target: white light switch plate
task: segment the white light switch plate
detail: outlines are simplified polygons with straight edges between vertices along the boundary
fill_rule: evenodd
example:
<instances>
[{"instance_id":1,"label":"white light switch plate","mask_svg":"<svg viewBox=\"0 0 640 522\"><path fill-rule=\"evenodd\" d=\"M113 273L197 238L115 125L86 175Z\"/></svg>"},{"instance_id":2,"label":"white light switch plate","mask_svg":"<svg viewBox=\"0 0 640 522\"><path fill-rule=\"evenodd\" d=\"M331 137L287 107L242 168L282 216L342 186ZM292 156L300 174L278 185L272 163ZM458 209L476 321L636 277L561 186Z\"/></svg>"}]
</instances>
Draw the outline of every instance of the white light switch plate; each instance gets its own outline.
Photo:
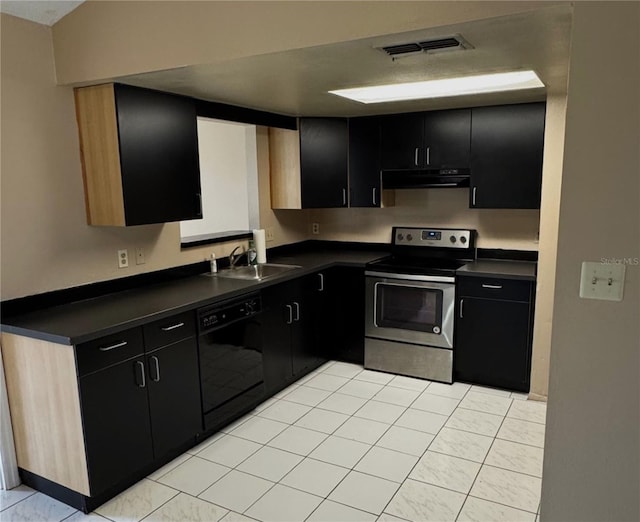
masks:
<instances>
[{"instance_id":1,"label":"white light switch plate","mask_svg":"<svg viewBox=\"0 0 640 522\"><path fill-rule=\"evenodd\" d=\"M625 264L610 264L599 262L585 262L582 263L580 287L580 298L597 299L615 301L622 301L623 295L625 268Z\"/></svg>"}]
</instances>

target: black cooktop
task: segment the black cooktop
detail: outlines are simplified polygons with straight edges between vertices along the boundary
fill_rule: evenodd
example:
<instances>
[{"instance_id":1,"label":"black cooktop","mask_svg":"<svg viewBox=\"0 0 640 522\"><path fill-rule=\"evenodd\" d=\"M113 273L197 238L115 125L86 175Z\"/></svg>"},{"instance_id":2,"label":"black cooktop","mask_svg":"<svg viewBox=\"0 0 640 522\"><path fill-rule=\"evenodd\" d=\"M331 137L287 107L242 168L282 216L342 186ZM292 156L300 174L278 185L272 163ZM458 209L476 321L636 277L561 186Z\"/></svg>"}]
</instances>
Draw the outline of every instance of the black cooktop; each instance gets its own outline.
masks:
<instances>
[{"instance_id":1,"label":"black cooktop","mask_svg":"<svg viewBox=\"0 0 640 522\"><path fill-rule=\"evenodd\" d=\"M465 261L414 256L408 256L392 255L367 264L366 269L368 270L389 273L424 275L439 275L454 276L456 270L464 265Z\"/></svg>"}]
</instances>

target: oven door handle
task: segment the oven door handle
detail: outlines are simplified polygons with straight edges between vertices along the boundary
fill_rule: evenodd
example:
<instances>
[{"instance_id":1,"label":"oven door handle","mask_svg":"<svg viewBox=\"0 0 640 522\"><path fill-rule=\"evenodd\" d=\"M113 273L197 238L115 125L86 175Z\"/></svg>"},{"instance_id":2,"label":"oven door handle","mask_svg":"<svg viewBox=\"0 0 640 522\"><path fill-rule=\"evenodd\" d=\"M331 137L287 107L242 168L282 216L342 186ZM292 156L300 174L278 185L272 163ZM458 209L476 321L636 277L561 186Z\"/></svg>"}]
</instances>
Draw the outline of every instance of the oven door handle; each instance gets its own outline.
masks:
<instances>
[{"instance_id":1,"label":"oven door handle","mask_svg":"<svg viewBox=\"0 0 640 522\"><path fill-rule=\"evenodd\" d=\"M402 281L422 283L447 283L451 284L455 283L455 276L431 276L421 275L388 273L372 271L366 271L364 276L384 279L386 281ZM416 287L421 285L415 285Z\"/></svg>"}]
</instances>

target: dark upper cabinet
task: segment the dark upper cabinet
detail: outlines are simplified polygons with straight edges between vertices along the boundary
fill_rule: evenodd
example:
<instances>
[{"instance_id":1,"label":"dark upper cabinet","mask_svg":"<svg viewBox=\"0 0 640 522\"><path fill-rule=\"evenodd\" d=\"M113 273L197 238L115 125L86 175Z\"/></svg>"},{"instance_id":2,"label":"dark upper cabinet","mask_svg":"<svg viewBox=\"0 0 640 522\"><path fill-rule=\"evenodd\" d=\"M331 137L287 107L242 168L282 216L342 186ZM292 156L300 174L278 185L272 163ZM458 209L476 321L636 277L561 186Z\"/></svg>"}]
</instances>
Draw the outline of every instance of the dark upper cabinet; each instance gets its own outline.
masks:
<instances>
[{"instance_id":1,"label":"dark upper cabinet","mask_svg":"<svg viewBox=\"0 0 640 522\"><path fill-rule=\"evenodd\" d=\"M426 168L447 169L462 169L469 168L470 160L471 109L457 109L455 110L425 112L425 131L424 136L425 147L424 164Z\"/></svg>"},{"instance_id":2,"label":"dark upper cabinet","mask_svg":"<svg viewBox=\"0 0 640 522\"><path fill-rule=\"evenodd\" d=\"M94 225L127 226L202 218L195 100L190 98L119 84L106 84L75 89L76 111L79 130L88 223Z\"/></svg>"},{"instance_id":3,"label":"dark upper cabinet","mask_svg":"<svg viewBox=\"0 0 640 522\"><path fill-rule=\"evenodd\" d=\"M471 114L471 109L448 110L402 114L381 117L381 166L383 170L430 169L469 169Z\"/></svg>"},{"instance_id":4,"label":"dark upper cabinet","mask_svg":"<svg viewBox=\"0 0 640 522\"><path fill-rule=\"evenodd\" d=\"M319 208L346 207L348 203L348 126L346 118L301 118L299 122L300 144L300 162L301 198L302 208Z\"/></svg>"},{"instance_id":5,"label":"dark upper cabinet","mask_svg":"<svg viewBox=\"0 0 640 522\"><path fill-rule=\"evenodd\" d=\"M349 207L380 207L382 203L381 178L380 171L380 153L379 149L380 137L380 129L379 118L373 117L364 117L349 119L349 188L350 192Z\"/></svg>"},{"instance_id":6,"label":"dark upper cabinet","mask_svg":"<svg viewBox=\"0 0 640 522\"><path fill-rule=\"evenodd\" d=\"M424 146L424 117L422 113L409 113L381 117L380 121L381 133L380 151L381 157L381 166L383 170L406 169L415 169L420 167L424 158L423 150Z\"/></svg>"},{"instance_id":7,"label":"dark upper cabinet","mask_svg":"<svg viewBox=\"0 0 640 522\"><path fill-rule=\"evenodd\" d=\"M521 104L474 108L472 112L471 141L471 173L470 206L474 208L516 208L531 209L540 208L545 116L546 103Z\"/></svg>"},{"instance_id":8,"label":"dark upper cabinet","mask_svg":"<svg viewBox=\"0 0 640 522\"><path fill-rule=\"evenodd\" d=\"M531 361L534 283L530 281L508 280L496 278L458 277L458 290L454 358L454 375L456 380L492 386L525 392L529 391Z\"/></svg>"},{"instance_id":9,"label":"dark upper cabinet","mask_svg":"<svg viewBox=\"0 0 640 522\"><path fill-rule=\"evenodd\" d=\"M379 126L377 117L350 118L300 118L298 131L270 128L269 133L271 208L277 209L327 208L354 207L373 207L390 206L394 204L394 195L392 191L382 192L381 185L379 155Z\"/></svg>"}]
</instances>

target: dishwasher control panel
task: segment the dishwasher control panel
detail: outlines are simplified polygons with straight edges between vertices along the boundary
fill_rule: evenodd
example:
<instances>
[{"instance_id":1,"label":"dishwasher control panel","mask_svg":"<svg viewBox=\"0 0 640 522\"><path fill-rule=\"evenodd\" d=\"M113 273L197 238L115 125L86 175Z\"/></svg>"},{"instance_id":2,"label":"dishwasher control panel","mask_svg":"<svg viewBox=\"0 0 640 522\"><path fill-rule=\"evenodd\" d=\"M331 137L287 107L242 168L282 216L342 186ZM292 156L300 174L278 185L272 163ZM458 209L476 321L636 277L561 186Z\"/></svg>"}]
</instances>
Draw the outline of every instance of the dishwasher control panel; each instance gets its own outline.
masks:
<instances>
[{"instance_id":1,"label":"dishwasher control panel","mask_svg":"<svg viewBox=\"0 0 640 522\"><path fill-rule=\"evenodd\" d=\"M262 311L260 294L256 293L235 300L222 303L198 310L198 327L200 333L219 328L233 322L256 315Z\"/></svg>"}]
</instances>

